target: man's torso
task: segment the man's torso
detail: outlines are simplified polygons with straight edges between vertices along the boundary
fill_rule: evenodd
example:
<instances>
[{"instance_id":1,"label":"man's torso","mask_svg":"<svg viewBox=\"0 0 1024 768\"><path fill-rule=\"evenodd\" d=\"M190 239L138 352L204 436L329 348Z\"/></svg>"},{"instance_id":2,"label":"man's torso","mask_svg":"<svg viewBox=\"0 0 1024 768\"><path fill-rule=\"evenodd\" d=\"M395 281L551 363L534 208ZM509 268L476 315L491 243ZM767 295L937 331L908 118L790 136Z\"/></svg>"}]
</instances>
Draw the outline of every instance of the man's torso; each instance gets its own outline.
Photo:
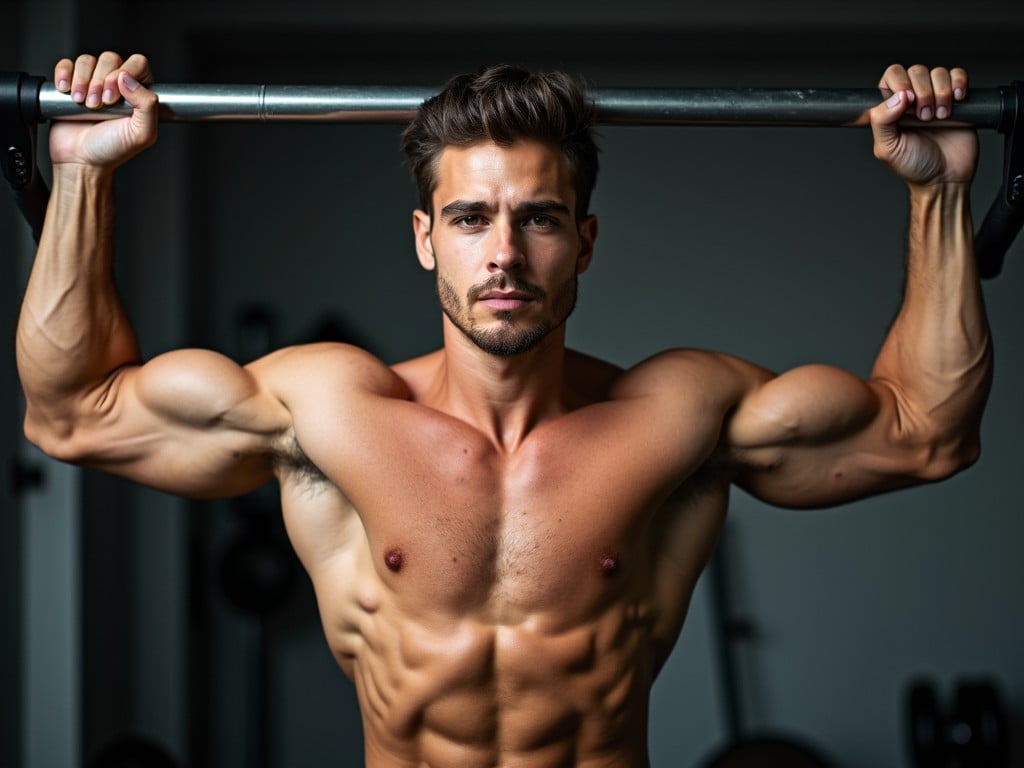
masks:
<instances>
[{"instance_id":1,"label":"man's torso","mask_svg":"<svg viewBox=\"0 0 1024 768\"><path fill-rule=\"evenodd\" d=\"M327 640L340 665L356 683L364 718L369 765L557 765L646 764L646 704L651 684L679 633L694 584L712 549L725 514L729 483L711 467L729 402L708 397L713 381L690 394L674 393L670 410L625 375L604 366L596 378L606 383L573 394L568 411L536 425L511 451L495 445L483 432L433 406L429 389L416 380L434 364L427 358L398 368L404 387L354 403L331 399L326 388L291 408L295 425L277 465L289 535L313 582ZM596 362L572 357L569 365L592 368Z\"/></svg>"}]
</instances>

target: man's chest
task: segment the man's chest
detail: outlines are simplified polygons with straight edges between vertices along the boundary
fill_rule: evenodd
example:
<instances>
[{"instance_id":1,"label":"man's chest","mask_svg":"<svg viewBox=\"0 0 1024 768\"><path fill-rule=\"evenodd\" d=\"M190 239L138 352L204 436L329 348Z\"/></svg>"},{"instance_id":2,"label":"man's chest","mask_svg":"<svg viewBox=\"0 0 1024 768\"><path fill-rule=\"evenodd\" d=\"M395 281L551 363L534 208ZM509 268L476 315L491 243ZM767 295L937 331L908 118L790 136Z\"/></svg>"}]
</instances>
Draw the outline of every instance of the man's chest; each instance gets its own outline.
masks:
<instances>
[{"instance_id":1,"label":"man's chest","mask_svg":"<svg viewBox=\"0 0 1024 768\"><path fill-rule=\"evenodd\" d=\"M597 602L648 580L657 543L652 538L652 519L679 483L658 461L645 461L634 451L599 450L596 445L548 440L526 441L514 454L502 454L472 432L458 430L429 440L417 439L415 433L402 435L337 467L321 461L326 477L342 491L346 505L359 519L366 540L358 542L377 578L412 601L459 610L486 605L515 614Z\"/></svg>"},{"instance_id":2,"label":"man's chest","mask_svg":"<svg viewBox=\"0 0 1024 768\"><path fill-rule=\"evenodd\" d=\"M643 562L652 548L649 523L661 506L705 461L716 445L720 421L696 409L680 423L678 413L666 417L637 403L600 403L545 422L509 447L503 447L466 422L408 401L380 401L376 407L334 415L326 411L296 422L296 440L307 457L360 519L373 565L386 582L415 581L461 600L485 600L496 591L509 590L531 600L554 599L593 581L601 590L621 581Z\"/></svg>"}]
</instances>

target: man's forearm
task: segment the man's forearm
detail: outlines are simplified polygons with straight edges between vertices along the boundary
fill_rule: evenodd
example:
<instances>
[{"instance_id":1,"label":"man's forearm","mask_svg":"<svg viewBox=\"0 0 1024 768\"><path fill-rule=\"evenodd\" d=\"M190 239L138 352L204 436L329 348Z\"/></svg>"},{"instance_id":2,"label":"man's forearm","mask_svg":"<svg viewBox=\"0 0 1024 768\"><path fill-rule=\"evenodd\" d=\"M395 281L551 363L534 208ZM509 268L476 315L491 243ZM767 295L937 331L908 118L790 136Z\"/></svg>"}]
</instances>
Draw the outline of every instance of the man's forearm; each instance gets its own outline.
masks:
<instances>
[{"instance_id":1,"label":"man's forearm","mask_svg":"<svg viewBox=\"0 0 1024 768\"><path fill-rule=\"evenodd\" d=\"M873 377L892 385L900 408L901 432L908 437L923 439L956 452L976 450L976 437L981 415L989 391L992 350L974 255L974 236L969 207L969 191L966 182L911 187L907 279L903 305L876 362Z\"/></svg>"},{"instance_id":2,"label":"man's forearm","mask_svg":"<svg viewBox=\"0 0 1024 768\"><path fill-rule=\"evenodd\" d=\"M58 423L73 419L82 399L114 369L138 359L137 342L117 296L111 270L113 217L112 172L84 165L62 165L54 168L54 186L47 213L47 218L21 310L17 335L17 363L31 418Z\"/></svg>"}]
</instances>

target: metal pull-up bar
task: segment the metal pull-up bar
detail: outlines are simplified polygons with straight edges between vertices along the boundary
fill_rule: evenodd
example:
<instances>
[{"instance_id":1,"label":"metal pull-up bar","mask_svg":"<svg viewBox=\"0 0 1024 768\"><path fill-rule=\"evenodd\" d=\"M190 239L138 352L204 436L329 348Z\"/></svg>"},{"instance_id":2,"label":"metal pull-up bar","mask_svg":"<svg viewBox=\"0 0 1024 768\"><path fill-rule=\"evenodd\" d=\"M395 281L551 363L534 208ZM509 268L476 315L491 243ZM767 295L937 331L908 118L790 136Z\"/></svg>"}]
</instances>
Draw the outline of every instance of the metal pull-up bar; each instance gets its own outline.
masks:
<instances>
[{"instance_id":1,"label":"metal pull-up bar","mask_svg":"<svg viewBox=\"0 0 1024 768\"><path fill-rule=\"evenodd\" d=\"M587 91L597 109L599 122L606 124L711 125L868 126L867 111L880 102L879 92L872 89L669 88L606 88ZM207 121L404 123L412 120L419 105L439 89L399 86L227 85L156 84L151 88L159 97L161 122L203 122ZM941 125L997 129L1002 119L1002 95L997 88L971 90L969 99L955 105L955 120L942 121ZM131 113L124 103L99 110L84 108L46 82L39 91L39 107L43 119L69 120L113 118Z\"/></svg>"},{"instance_id":2,"label":"metal pull-up bar","mask_svg":"<svg viewBox=\"0 0 1024 768\"><path fill-rule=\"evenodd\" d=\"M589 90L601 123L628 125L804 126L860 127L869 125L867 112L881 100L876 89L688 88L607 88ZM351 86L160 84L152 87L159 97L161 122L264 122L405 123L412 119L419 105L437 91L431 88L404 86ZM1024 117L1024 81L997 88L973 88L966 100L955 104L952 119L927 122L929 128L971 127L996 130L1006 135L1002 188L975 238L981 276L992 277L999 273L1005 253L1024 223ZM131 108L121 104L99 110L85 108L41 78L17 73L0 75L0 133L3 171L38 240L48 193L35 170L35 125L50 120L101 120L127 115ZM903 125L926 125L908 117Z\"/></svg>"}]
</instances>

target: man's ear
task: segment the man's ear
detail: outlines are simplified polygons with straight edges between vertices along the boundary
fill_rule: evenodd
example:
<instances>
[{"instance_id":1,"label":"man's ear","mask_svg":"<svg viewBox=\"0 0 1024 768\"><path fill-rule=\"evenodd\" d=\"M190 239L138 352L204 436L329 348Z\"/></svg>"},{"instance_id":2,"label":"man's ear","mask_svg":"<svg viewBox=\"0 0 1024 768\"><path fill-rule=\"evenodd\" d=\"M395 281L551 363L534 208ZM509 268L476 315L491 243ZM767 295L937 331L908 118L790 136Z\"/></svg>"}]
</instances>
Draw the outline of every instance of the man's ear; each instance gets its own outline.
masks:
<instances>
[{"instance_id":1,"label":"man's ear","mask_svg":"<svg viewBox=\"0 0 1024 768\"><path fill-rule=\"evenodd\" d=\"M431 218L425 211L418 209L413 211L413 225L417 255L421 265L425 270L434 271L436 264L430 235L431 231Z\"/></svg>"},{"instance_id":2,"label":"man's ear","mask_svg":"<svg viewBox=\"0 0 1024 768\"><path fill-rule=\"evenodd\" d=\"M580 239L580 248L577 260L577 274L581 274L589 268L592 258L598 230L598 221L596 215L590 214L578 223L578 228Z\"/></svg>"}]
</instances>

